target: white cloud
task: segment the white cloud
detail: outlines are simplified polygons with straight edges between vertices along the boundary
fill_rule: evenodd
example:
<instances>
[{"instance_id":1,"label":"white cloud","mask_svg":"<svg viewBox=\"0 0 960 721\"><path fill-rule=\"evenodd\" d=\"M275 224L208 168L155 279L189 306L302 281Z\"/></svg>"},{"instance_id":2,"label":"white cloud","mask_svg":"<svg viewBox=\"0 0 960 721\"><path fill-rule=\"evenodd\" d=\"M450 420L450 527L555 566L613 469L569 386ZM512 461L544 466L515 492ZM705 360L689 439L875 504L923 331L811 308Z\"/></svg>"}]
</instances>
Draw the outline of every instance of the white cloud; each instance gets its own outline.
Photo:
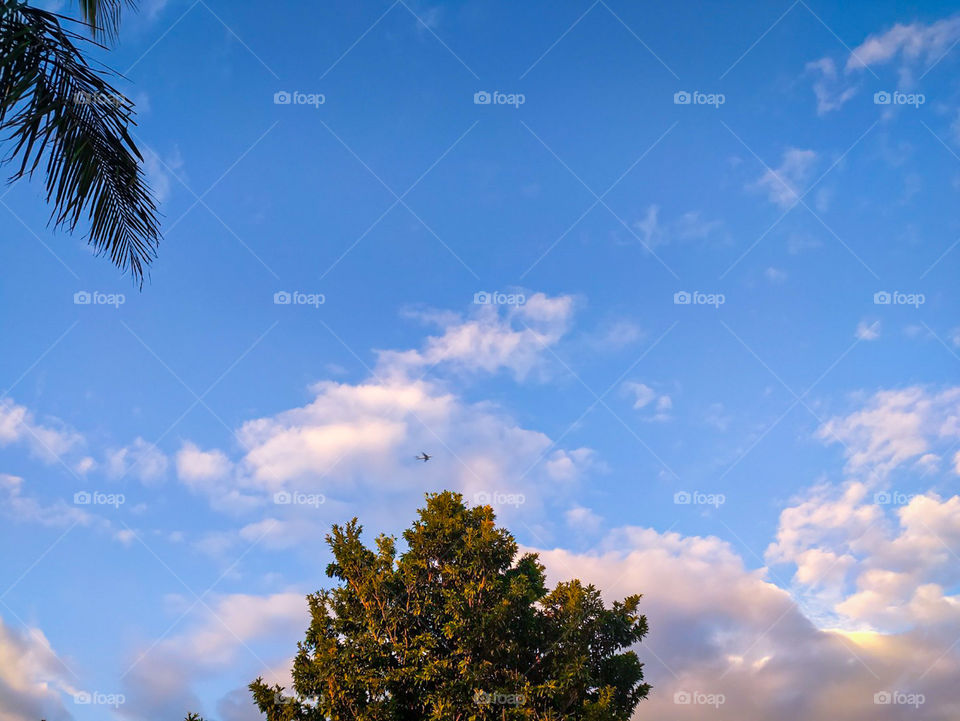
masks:
<instances>
[{"instance_id":1,"label":"white cloud","mask_svg":"<svg viewBox=\"0 0 960 721\"><path fill-rule=\"evenodd\" d=\"M655 399L657 394L653 389L643 383L633 382L625 382L623 388L634 395L634 409L642 409Z\"/></svg>"},{"instance_id":2,"label":"white cloud","mask_svg":"<svg viewBox=\"0 0 960 721\"><path fill-rule=\"evenodd\" d=\"M151 148L147 147L143 150L144 160L144 167L147 180L158 202L163 205L171 198L174 180L178 177L183 177L182 170L184 166L184 161L178 147L171 153L162 157Z\"/></svg>"},{"instance_id":3,"label":"white cloud","mask_svg":"<svg viewBox=\"0 0 960 721\"><path fill-rule=\"evenodd\" d=\"M446 10L443 5L430 5L413 2L411 12L415 13L414 26L418 34L422 37L428 37L431 31L439 29Z\"/></svg>"},{"instance_id":4,"label":"white cloud","mask_svg":"<svg viewBox=\"0 0 960 721\"><path fill-rule=\"evenodd\" d=\"M87 526L99 523L109 526L107 522L101 520L84 510L61 499L46 505L35 498L23 494L24 481L21 477L0 473L0 493L4 494L2 508L5 515L18 522L37 523L41 525L55 527L65 527L77 524Z\"/></svg>"},{"instance_id":5,"label":"white cloud","mask_svg":"<svg viewBox=\"0 0 960 721\"><path fill-rule=\"evenodd\" d=\"M722 221L709 221L702 219L700 211L688 211L673 220L665 222L661 221L659 216L660 210L659 206L652 204L646 208L644 219L635 222L633 226L643 243L648 249L678 241L702 240L716 233L722 226Z\"/></svg>"},{"instance_id":6,"label":"white cloud","mask_svg":"<svg viewBox=\"0 0 960 721\"><path fill-rule=\"evenodd\" d=\"M672 400L669 395L660 393L643 383L631 381L627 381L622 384L623 391L634 398L633 409L642 410L648 407L654 411L652 415L646 416L643 420L658 421L665 421L671 418L669 412L673 406Z\"/></svg>"},{"instance_id":7,"label":"white cloud","mask_svg":"<svg viewBox=\"0 0 960 721\"><path fill-rule=\"evenodd\" d=\"M495 305L479 305L472 317L465 320L450 314L441 316L445 326L442 336L429 336L422 350L382 351L379 355L378 374L386 376L400 375L441 365L453 370L491 373L508 368L520 381L541 365L546 349L556 344L567 331L572 318L574 302L571 296L548 297L540 292L528 297L523 305L508 306L502 311Z\"/></svg>"},{"instance_id":8,"label":"white cloud","mask_svg":"<svg viewBox=\"0 0 960 721\"><path fill-rule=\"evenodd\" d=\"M73 692L68 681L69 672L57 656L43 632L37 628L17 630L8 625L0 617L0 721L36 721L43 718L55 720L71 718L63 703L61 694Z\"/></svg>"},{"instance_id":9,"label":"white cloud","mask_svg":"<svg viewBox=\"0 0 960 721\"><path fill-rule=\"evenodd\" d=\"M703 415L703 419L706 424L715 428L720 431L726 431L728 428L732 419L731 415L726 412L725 406L721 403L713 403L708 407Z\"/></svg>"},{"instance_id":10,"label":"white cloud","mask_svg":"<svg viewBox=\"0 0 960 721\"><path fill-rule=\"evenodd\" d=\"M813 88L817 101L817 113L822 115L840 108L858 92L865 69L896 63L899 87L910 87L916 83L914 77L918 69L926 71L946 55L960 38L960 16L954 16L927 24L920 22L905 24L899 23L884 31L869 36L848 55L841 75L833 58L825 57L807 64L806 71L816 76Z\"/></svg>"},{"instance_id":11,"label":"white cloud","mask_svg":"<svg viewBox=\"0 0 960 721\"><path fill-rule=\"evenodd\" d=\"M131 475L137 478L147 485L156 484L164 479L168 464L168 459L157 447L138 436L130 445L108 451L106 457L106 465L107 471L113 478L120 478Z\"/></svg>"},{"instance_id":12,"label":"white cloud","mask_svg":"<svg viewBox=\"0 0 960 721\"><path fill-rule=\"evenodd\" d=\"M581 506L576 506L565 512L565 518L568 525L576 531L584 533L593 533L600 529L604 519L599 515L589 508Z\"/></svg>"},{"instance_id":13,"label":"white cloud","mask_svg":"<svg viewBox=\"0 0 960 721\"><path fill-rule=\"evenodd\" d=\"M107 513L117 509L111 506L79 506L74 503L73 493L84 489L70 489L68 498L56 498L51 501L46 501L24 492L25 483L23 478L13 475L0 473L0 514L10 522L19 524L28 523L52 528L69 529L75 526L88 528L105 535L111 539L127 546L135 537L130 530L116 530L113 522L106 517L88 509L108 509Z\"/></svg>"},{"instance_id":14,"label":"white cloud","mask_svg":"<svg viewBox=\"0 0 960 721\"><path fill-rule=\"evenodd\" d=\"M422 486L425 472L468 494L495 490L530 471L525 481L528 492L538 479L571 476L586 460L579 454L553 447L548 436L519 426L504 413L489 403L468 404L433 383L396 378L389 380L371 380L356 385L326 381L314 386L315 398L309 405L245 423L237 433L247 452L243 460L245 474L240 481L248 487L275 491L285 487L331 495L375 487L379 493L398 493ZM413 457L424 449L434 456L428 465L418 464ZM538 469L530 469L540 458L548 462ZM374 487L369 479L379 479Z\"/></svg>"},{"instance_id":15,"label":"white cloud","mask_svg":"<svg viewBox=\"0 0 960 721\"><path fill-rule=\"evenodd\" d=\"M162 13L168 4L169 0L147 0L142 5L142 11L146 16L148 20L153 21Z\"/></svg>"},{"instance_id":16,"label":"white cloud","mask_svg":"<svg viewBox=\"0 0 960 721\"><path fill-rule=\"evenodd\" d=\"M222 479L232 470L232 464L223 452L218 450L204 451L191 442L185 442L176 456L176 465L178 477L189 485L195 482L201 482Z\"/></svg>"},{"instance_id":17,"label":"white cloud","mask_svg":"<svg viewBox=\"0 0 960 721\"><path fill-rule=\"evenodd\" d=\"M798 255L804 252L821 247L821 241L813 237L799 234L794 234L789 237L787 241L787 250L790 255Z\"/></svg>"},{"instance_id":18,"label":"white cloud","mask_svg":"<svg viewBox=\"0 0 960 721\"><path fill-rule=\"evenodd\" d=\"M882 509L868 502L869 489L864 483L851 483L838 495L830 485L815 486L803 500L782 511L776 539L767 549L766 558L773 563L780 563L800 558L808 549L829 540L848 539L861 539L870 532L879 532L878 526L883 518ZM809 557L804 560L804 569L797 572L804 578L804 582L812 585L823 578L822 573L818 575L810 564L816 565L819 559Z\"/></svg>"},{"instance_id":19,"label":"white cloud","mask_svg":"<svg viewBox=\"0 0 960 721\"><path fill-rule=\"evenodd\" d=\"M960 669L955 651L948 650L955 636L929 637L921 633L855 633L817 628L790 595L770 582L764 569L750 571L729 543L713 537L690 537L629 526L612 532L600 547L611 550L577 554L559 548L539 551L552 582L573 577L598 585L607 603L630 593L644 593L640 608L650 621L650 633L637 650L655 691L639 707L637 716L675 721L705 715L720 721L775 718L785 721L868 721L877 717L873 694L885 690L909 690L927 694L927 705L920 707L885 708L892 720L940 721L955 695L953 677ZM674 694L684 691L724 695L724 703L716 707L692 707L674 703Z\"/></svg>"},{"instance_id":20,"label":"white cloud","mask_svg":"<svg viewBox=\"0 0 960 721\"><path fill-rule=\"evenodd\" d=\"M287 520L268 518L244 526L239 533L239 539L249 544L257 544L272 550L282 550L297 547L304 543L323 544L328 528L309 517L295 517Z\"/></svg>"},{"instance_id":21,"label":"white cloud","mask_svg":"<svg viewBox=\"0 0 960 721\"><path fill-rule=\"evenodd\" d=\"M782 512L776 538L766 551L770 563L793 563L796 568L794 579L818 613L850 628L864 628L900 632L913 629L927 633L943 625L960 630L960 595L954 595L960 580L960 566L952 549L960 546L960 496L943 499L934 492L910 493L889 488L893 472L901 468L913 471L903 479L906 483L940 469L941 460L960 438L960 387L936 392L920 387L891 391L881 391L865 399L861 408L847 415L831 419L818 430L819 437L845 444L847 473L859 477L838 488L825 484L814 487Z\"/></svg>"},{"instance_id":22,"label":"white cloud","mask_svg":"<svg viewBox=\"0 0 960 721\"><path fill-rule=\"evenodd\" d=\"M231 678L246 672L245 678L252 679L261 673L268 683L276 682L290 686L288 666L268 666L253 649L255 642L267 639L286 644L286 648L293 649L309 623L308 607L304 595L296 592L284 592L265 596L242 594L221 595L196 606L186 630L134 651L129 663L136 663L125 679L126 702L119 711L128 718L149 721L159 718L182 718L187 710L202 710L195 689L202 681L231 668ZM185 609L190 607L192 599L184 598Z\"/></svg>"},{"instance_id":23,"label":"white cloud","mask_svg":"<svg viewBox=\"0 0 960 721\"><path fill-rule=\"evenodd\" d=\"M268 637L280 632L299 633L305 630L309 621L306 599L302 593L287 592L264 596L241 594L228 594L217 598L209 613L205 613L203 622L187 633L171 639L170 648L181 650L189 657L213 664L229 662L242 650L241 644L252 639Z\"/></svg>"},{"instance_id":24,"label":"white cloud","mask_svg":"<svg viewBox=\"0 0 960 721\"><path fill-rule=\"evenodd\" d=\"M867 473L875 477L883 477L898 467L924 458L924 464L929 465L933 460L928 455L960 438L960 387L952 387L938 392L917 386L897 390L885 390L876 393L865 402L863 408L847 415L831 418L818 430L817 435L822 439L843 444L847 460L847 470L852 473Z\"/></svg>"},{"instance_id":25,"label":"white cloud","mask_svg":"<svg viewBox=\"0 0 960 721\"><path fill-rule=\"evenodd\" d=\"M854 336L860 340L871 341L879 338L881 326L880 321L874 321L871 323L863 319L858 325Z\"/></svg>"},{"instance_id":26,"label":"white cloud","mask_svg":"<svg viewBox=\"0 0 960 721\"><path fill-rule=\"evenodd\" d=\"M401 457L403 445L410 444L410 449L404 456L412 456L425 444L422 436L413 441L417 419L429 427L446 427L458 409L456 400L450 395L439 393L425 381L392 380L376 381L355 385L325 381L312 387L316 398L307 406L282 412L276 416L246 422L237 434L248 451L244 460L255 480L279 487L283 482L308 477L320 482L338 467L364 466L371 471L380 463L392 468Z\"/></svg>"},{"instance_id":27,"label":"white cloud","mask_svg":"<svg viewBox=\"0 0 960 721\"><path fill-rule=\"evenodd\" d=\"M909 66L919 63L930 65L943 56L960 38L960 15L927 24L916 22L909 24L897 24L882 33L871 35L862 43L851 51L846 63L846 70L851 71L887 63L897 59L901 60L901 74L904 80L908 79Z\"/></svg>"},{"instance_id":28,"label":"white cloud","mask_svg":"<svg viewBox=\"0 0 960 721\"><path fill-rule=\"evenodd\" d=\"M604 325L597 331L586 335L586 345L592 350L603 352L608 352L626 347L638 341L645 336L643 329L635 322L625 319L620 319Z\"/></svg>"},{"instance_id":29,"label":"white cloud","mask_svg":"<svg viewBox=\"0 0 960 721\"><path fill-rule=\"evenodd\" d=\"M768 168L749 188L765 192L770 201L781 208L786 209L791 207L800 200L803 190L800 186L806 184L817 159L817 152L808 149L788 148L783 154L780 166L776 169Z\"/></svg>"},{"instance_id":30,"label":"white cloud","mask_svg":"<svg viewBox=\"0 0 960 721\"><path fill-rule=\"evenodd\" d=\"M787 273L779 269L772 267L765 268L764 274L768 281L775 284L783 283L787 277Z\"/></svg>"},{"instance_id":31,"label":"white cloud","mask_svg":"<svg viewBox=\"0 0 960 721\"><path fill-rule=\"evenodd\" d=\"M442 326L442 334L427 338L421 349L380 352L375 372L368 379L355 383L320 381L311 387L313 398L308 404L242 423L236 434L245 455L231 463L223 452L186 444L177 458L182 480L195 492L206 494L217 510L243 511L266 505L277 490L324 495L329 504L359 502L374 491L382 497L415 499L426 488L438 483L462 492L469 499L479 494L522 494L525 510L534 510L546 503L560 504L586 471L597 464L589 448L561 448L543 433L522 427L501 408L489 402L469 402L450 391L444 377L511 369L519 379L541 363L545 345L557 344L570 322L573 299L534 294L521 307L480 306L474 315L465 319L452 314L418 314ZM281 529L306 538L320 522L316 514L293 505L274 507ZM201 541L211 549L223 549L224 539L208 538ZM428 464L418 463L414 456L425 451L434 457ZM670 400L664 397L657 404L658 414L667 411ZM419 379L428 368L436 380Z\"/></svg>"},{"instance_id":32,"label":"white cloud","mask_svg":"<svg viewBox=\"0 0 960 721\"><path fill-rule=\"evenodd\" d=\"M819 60L808 63L806 67L807 71L817 76L813 87L817 102L817 115L822 115L840 108L857 93L856 87L848 86L844 87L844 80L840 78L833 58L824 57Z\"/></svg>"},{"instance_id":33,"label":"white cloud","mask_svg":"<svg viewBox=\"0 0 960 721\"><path fill-rule=\"evenodd\" d=\"M839 491L827 486L817 487L795 505L783 510L776 541L767 549L767 559L774 563L795 563L794 581L814 592L823 607L843 623L852 627L898 631L916 628L930 629L945 623L960 629L960 595L950 595L945 591L960 582L960 567L951 549L960 541L960 496L943 500L932 494L909 497L893 491L868 492L868 485L852 481Z\"/></svg>"},{"instance_id":34,"label":"white cloud","mask_svg":"<svg viewBox=\"0 0 960 721\"><path fill-rule=\"evenodd\" d=\"M83 437L57 420L50 421L54 425L46 425L38 422L30 411L24 406L16 404L9 399L2 399L0 403L0 447L16 443L25 443L33 455L47 463L57 462L65 454L83 444Z\"/></svg>"}]
</instances>

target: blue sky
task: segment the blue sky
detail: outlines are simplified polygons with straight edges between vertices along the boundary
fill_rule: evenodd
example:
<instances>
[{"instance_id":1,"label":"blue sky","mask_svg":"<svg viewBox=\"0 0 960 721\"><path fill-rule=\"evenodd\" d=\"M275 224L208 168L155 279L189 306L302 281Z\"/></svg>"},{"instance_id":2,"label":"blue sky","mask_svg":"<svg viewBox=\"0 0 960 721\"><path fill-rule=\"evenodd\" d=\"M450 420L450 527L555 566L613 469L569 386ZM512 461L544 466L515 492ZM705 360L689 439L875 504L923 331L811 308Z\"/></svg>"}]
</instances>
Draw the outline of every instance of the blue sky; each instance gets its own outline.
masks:
<instances>
[{"instance_id":1,"label":"blue sky","mask_svg":"<svg viewBox=\"0 0 960 721\"><path fill-rule=\"evenodd\" d=\"M226 721L256 718L243 687L260 673L282 682L306 617L303 595L326 583L323 535L330 525L359 515L370 535L405 528L426 492L453 487L472 501L490 501L523 545L541 551L552 579L581 576L614 597L644 592L652 635L639 651L655 690L638 717L701 718L706 709L717 719L945 719L957 713L960 558L960 425L957 190L960 185L960 19L946 3L697 3L642 7L626 3L338 3L268 12L252 4L153 0L126 20L119 45L102 58L127 78L119 85L139 106L137 137L164 214L164 242L142 293L76 237L50 231L40 183L13 185L0 200L6 242L0 310L0 489L6 518L0 528L0 657L20 659L16 670L0 670L0 719L179 718L189 709Z\"/></svg>"}]
</instances>

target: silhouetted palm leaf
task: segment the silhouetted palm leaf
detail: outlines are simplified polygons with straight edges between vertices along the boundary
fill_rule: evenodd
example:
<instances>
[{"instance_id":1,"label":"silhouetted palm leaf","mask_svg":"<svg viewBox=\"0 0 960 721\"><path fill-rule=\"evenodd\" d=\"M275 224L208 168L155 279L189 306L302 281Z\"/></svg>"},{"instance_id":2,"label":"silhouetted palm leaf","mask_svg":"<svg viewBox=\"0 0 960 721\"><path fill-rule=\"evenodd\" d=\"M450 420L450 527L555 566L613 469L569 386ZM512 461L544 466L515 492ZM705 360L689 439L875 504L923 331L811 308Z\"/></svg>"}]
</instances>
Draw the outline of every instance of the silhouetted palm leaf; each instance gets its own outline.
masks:
<instances>
[{"instance_id":1,"label":"silhouetted palm leaf","mask_svg":"<svg viewBox=\"0 0 960 721\"><path fill-rule=\"evenodd\" d=\"M109 72L93 69L76 45L90 41L60 24L68 18L27 5L21 0L0 0L0 129L13 144L13 150L2 160L18 166L10 181L34 174L43 161L48 201L53 204L52 224L74 230L84 216L90 221L89 241L98 253L106 253L118 267L128 271L141 286L145 270L155 255L159 237L156 206L139 166L143 160L129 133L134 106L108 82ZM97 34L116 31L120 0L97 1L81 0L82 11Z\"/></svg>"},{"instance_id":2,"label":"silhouetted palm leaf","mask_svg":"<svg viewBox=\"0 0 960 721\"><path fill-rule=\"evenodd\" d=\"M85 22L89 25L94 36L114 37L119 27L122 9L124 5L134 8L135 4L132 0L78 0L81 14Z\"/></svg>"}]
</instances>

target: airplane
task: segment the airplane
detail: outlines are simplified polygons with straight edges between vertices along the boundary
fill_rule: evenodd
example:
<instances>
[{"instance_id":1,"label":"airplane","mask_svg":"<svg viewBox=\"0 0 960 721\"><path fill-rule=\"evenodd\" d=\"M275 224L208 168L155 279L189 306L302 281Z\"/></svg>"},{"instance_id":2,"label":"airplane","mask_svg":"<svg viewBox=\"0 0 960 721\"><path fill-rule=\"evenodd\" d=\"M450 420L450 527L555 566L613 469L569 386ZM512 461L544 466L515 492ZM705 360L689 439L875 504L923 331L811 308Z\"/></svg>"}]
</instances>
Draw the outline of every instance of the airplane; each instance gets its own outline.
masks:
<instances>
[{"instance_id":1,"label":"airplane","mask_svg":"<svg viewBox=\"0 0 960 721\"><path fill-rule=\"evenodd\" d=\"M425 462L429 461L432 457L424 452L417 456L416 457L417 460L421 460Z\"/></svg>"}]
</instances>

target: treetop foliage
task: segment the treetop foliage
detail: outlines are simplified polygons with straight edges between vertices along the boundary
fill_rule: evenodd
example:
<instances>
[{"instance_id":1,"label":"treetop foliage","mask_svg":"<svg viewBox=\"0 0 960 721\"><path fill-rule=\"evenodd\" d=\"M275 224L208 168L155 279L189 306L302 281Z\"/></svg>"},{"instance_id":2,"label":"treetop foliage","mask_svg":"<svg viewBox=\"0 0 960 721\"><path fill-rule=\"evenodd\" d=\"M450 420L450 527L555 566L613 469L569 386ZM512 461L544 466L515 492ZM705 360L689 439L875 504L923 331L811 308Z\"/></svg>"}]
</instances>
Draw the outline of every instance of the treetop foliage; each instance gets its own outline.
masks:
<instances>
[{"instance_id":1,"label":"treetop foliage","mask_svg":"<svg viewBox=\"0 0 960 721\"><path fill-rule=\"evenodd\" d=\"M496 526L494 512L489 506L466 507L460 494L447 491L429 495L415 522L403 535L405 550L398 554L396 538L380 535L371 549L361 542L362 528L357 519L333 528L327 539L334 557L326 572L337 584L308 596L311 621L294 661L292 691L257 680L250 685L255 702L268 721L374 720L379 721L434 720L477 721L493 719L625 721L649 691L638 656L630 648L648 632L646 618L638 612L640 595L633 595L606 608L596 587L572 580L547 590L544 568L535 554L518 554L518 544L507 530Z\"/></svg>"}]
</instances>

